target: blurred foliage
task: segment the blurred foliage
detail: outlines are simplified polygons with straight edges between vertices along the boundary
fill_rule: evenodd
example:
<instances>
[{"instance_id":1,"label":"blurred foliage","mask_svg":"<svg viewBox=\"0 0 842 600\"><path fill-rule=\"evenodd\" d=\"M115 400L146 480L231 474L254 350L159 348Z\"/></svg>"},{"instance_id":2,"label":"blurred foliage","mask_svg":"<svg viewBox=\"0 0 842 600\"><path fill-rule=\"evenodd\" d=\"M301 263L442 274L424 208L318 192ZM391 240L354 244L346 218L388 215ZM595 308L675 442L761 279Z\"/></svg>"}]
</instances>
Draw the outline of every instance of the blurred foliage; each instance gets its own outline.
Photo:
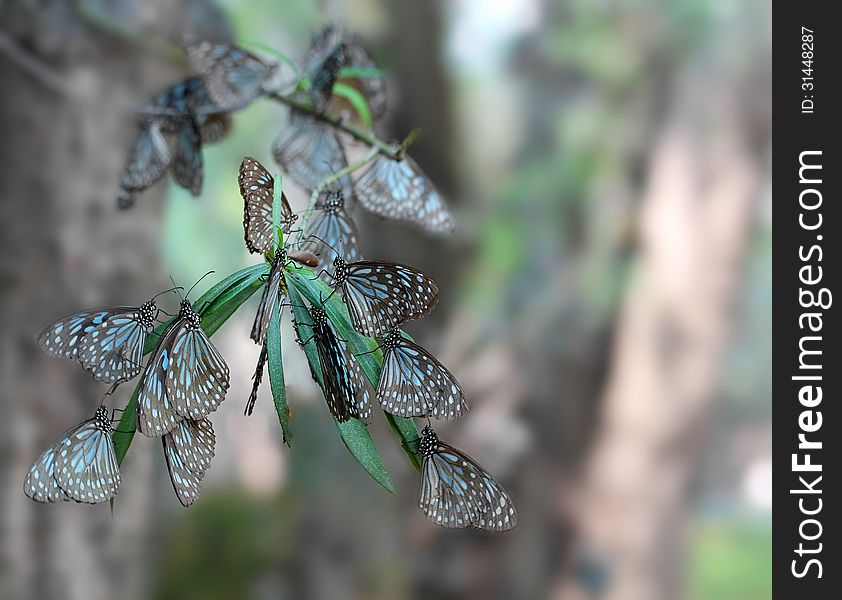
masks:
<instances>
[{"instance_id":1,"label":"blurred foliage","mask_svg":"<svg viewBox=\"0 0 842 600\"><path fill-rule=\"evenodd\" d=\"M735 518L730 520L703 520L694 525L689 598L693 600L767 600L772 597L772 575L771 571L772 551L772 532L769 522Z\"/></svg>"}]
</instances>

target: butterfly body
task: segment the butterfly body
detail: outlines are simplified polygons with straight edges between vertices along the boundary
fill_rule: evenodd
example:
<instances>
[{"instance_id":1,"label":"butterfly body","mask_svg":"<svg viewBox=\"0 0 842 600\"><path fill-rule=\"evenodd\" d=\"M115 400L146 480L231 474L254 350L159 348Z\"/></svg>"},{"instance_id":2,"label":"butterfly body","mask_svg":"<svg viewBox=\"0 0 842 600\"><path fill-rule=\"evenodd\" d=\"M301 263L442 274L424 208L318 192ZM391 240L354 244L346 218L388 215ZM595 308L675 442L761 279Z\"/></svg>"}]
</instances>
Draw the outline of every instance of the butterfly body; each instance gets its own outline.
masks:
<instances>
[{"instance_id":1,"label":"butterfly body","mask_svg":"<svg viewBox=\"0 0 842 600\"><path fill-rule=\"evenodd\" d=\"M150 300L139 307L116 306L78 312L58 320L46 328L39 336L39 345L51 355L66 358L77 359L82 367L98 380L107 383L115 383L130 380L143 369L140 365L147 334L154 326L158 310L154 300Z\"/></svg>"},{"instance_id":2,"label":"butterfly body","mask_svg":"<svg viewBox=\"0 0 842 600\"><path fill-rule=\"evenodd\" d=\"M430 520L439 525L451 528L473 527L493 531L506 531L516 526L518 519L517 513L510 496L478 463L457 449L440 441L429 425L423 429L417 452L422 458L419 506Z\"/></svg>"},{"instance_id":3,"label":"butterfly body","mask_svg":"<svg viewBox=\"0 0 842 600\"><path fill-rule=\"evenodd\" d=\"M435 281L421 271L408 266L386 261L361 261L349 262L338 256L334 258L333 287L341 291L343 299L348 307L352 325L358 332L371 337L384 336L405 321L419 318L430 314L438 302L438 287Z\"/></svg>"},{"instance_id":4,"label":"butterfly body","mask_svg":"<svg viewBox=\"0 0 842 600\"><path fill-rule=\"evenodd\" d=\"M140 387L137 408L137 428L147 436L161 436L172 430L184 417L196 420L203 418L215 410L224 399L229 385L229 370L223 359L201 328L201 319L187 300L183 300L178 315L164 332L156 349L148 363Z\"/></svg>"},{"instance_id":5,"label":"butterfly body","mask_svg":"<svg viewBox=\"0 0 842 600\"><path fill-rule=\"evenodd\" d=\"M344 422L353 417L366 421L370 419L371 409L367 382L358 363L352 354L345 341L341 339L323 309L315 308L310 310L313 323L313 335L322 368L324 395L331 413L339 422Z\"/></svg>"},{"instance_id":6,"label":"butterfly body","mask_svg":"<svg viewBox=\"0 0 842 600\"><path fill-rule=\"evenodd\" d=\"M111 421L105 406L100 406L92 419L84 421L61 436L32 464L24 482L24 490L27 496L38 502L76 501L82 503L97 504L112 499L122 482L113 445Z\"/></svg>"},{"instance_id":7,"label":"butterfly body","mask_svg":"<svg viewBox=\"0 0 842 600\"><path fill-rule=\"evenodd\" d=\"M375 396L384 411L403 417L416 417L429 416L439 419L454 419L463 416L469 409L461 386L449 370L419 345L401 336L399 330L393 330L383 338L381 345L384 353L384 359Z\"/></svg>"}]
</instances>

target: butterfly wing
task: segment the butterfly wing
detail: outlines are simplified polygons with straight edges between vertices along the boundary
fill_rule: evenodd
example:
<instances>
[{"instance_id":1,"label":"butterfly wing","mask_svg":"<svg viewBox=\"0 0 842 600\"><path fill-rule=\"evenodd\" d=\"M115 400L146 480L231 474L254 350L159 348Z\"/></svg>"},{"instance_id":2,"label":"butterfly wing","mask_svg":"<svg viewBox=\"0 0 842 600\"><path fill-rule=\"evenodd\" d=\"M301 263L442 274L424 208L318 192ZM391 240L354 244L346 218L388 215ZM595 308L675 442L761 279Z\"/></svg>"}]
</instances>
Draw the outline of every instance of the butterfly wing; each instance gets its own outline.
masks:
<instances>
[{"instance_id":1,"label":"butterfly wing","mask_svg":"<svg viewBox=\"0 0 842 600\"><path fill-rule=\"evenodd\" d=\"M249 252L263 254L274 244L273 228L273 214L274 180L267 170L257 161L250 157L245 157L240 166L238 178L239 189L244 201L244 230L245 242Z\"/></svg>"},{"instance_id":2,"label":"butterfly wing","mask_svg":"<svg viewBox=\"0 0 842 600\"><path fill-rule=\"evenodd\" d=\"M325 398L331 413L339 422L344 422L353 417L366 421L370 420L371 410L367 381L359 365L344 340L340 339L329 320L320 326L318 319L314 319L314 337L322 369Z\"/></svg>"},{"instance_id":3,"label":"butterfly wing","mask_svg":"<svg viewBox=\"0 0 842 600\"><path fill-rule=\"evenodd\" d=\"M347 262L354 262L362 259L362 254L359 248L359 235L356 227L350 216L344 208L334 209L327 211L318 208L308 222L303 237L304 242L300 249L314 254L319 257L322 264L330 264L335 256L339 255Z\"/></svg>"},{"instance_id":4,"label":"butterfly wing","mask_svg":"<svg viewBox=\"0 0 842 600\"><path fill-rule=\"evenodd\" d=\"M24 481L24 491L27 497L38 502L49 503L71 500L59 486L55 478L55 463L56 455L55 448L51 446L45 450L39 458L31 466Z\"/></svg>"},{"instance_id":5,"label":"butterfly wing","mask_svg":"<svg viewBox=\"0 0 842 600\"><path fill-rule=\"evenodd\" d=\"M203 75L208 94L217 107L228 110L232 110L242 108L263 94L263 85L273 74L275 70L274 66L265 63L253 54L236 47L208 42L203 42L188 48L188 55L194 68Z\"/></svg>"},{"instance_id":6,"label":"butterfly wing","mask_svg":"<svg viewBox=\"0 0 842 600\"><path fill-rule=\"evenodd\" d=\"M510 496L483 468L462 452L446 444L439 442L437 452L424 458L422 466L422 478L418 504L430 520L441 526L455 528L471 526L492 531L506 531L517 525L518 516Z\"/></svg>"},{"instance_id":7,"label":"butterfly wing","mask_svg":"<svg viewBox=\"0 0 842 600\"><path fill-rule=\"evenodd\" d=\"M169 393L167 383L169 371L173 369L172 348L176 333L181 329L183 320L179 319L173 322L164 333L153 355L148 362L141 381L137 402L137 429L146 436L156 437L164 435L173 429L181 418L175 411L174 400Z\"/></svg>"},{"instance_id":8,"label":"butterfly wing","mask_svg":"<svg viewBox=\"0 0 842 600\"><path fill-rule=\"evenodd\" d=\"M172 346L172 367L166 371L166 388L176 413L184 418L201 419L215 410L224 399L229 385L229 369L220 354L200 327L194 327L185 319L174 335Z\"/></svg>"},{"instance_id":9,"label":"butterfly wing","mask_svg":"<svg viewBox=\"0 0 842 600\"><path fill-rule=\"evenodd\" d=\"M175 154L172 165L172 176L178 184L188 190L194 196L198 196L201 192L203 181L203 162L200 133L192 118L185 121L178 134Z\"/></svg>"},{"instance_id":10,"label":"butterfly wing","mask_svg":"<svg viewBox=\"0 0 842 600\"><path fill-rule=\"evenodd\" d=\"M403 265L382 261L359 261L348 265L348 275L342 286L343 297L348 307L352 324L357 331L371 337L383 336L406 320L419 318L428 314L435 308L438 300L438 287L434 280L416 269Z\"/></svg>"},{"instance_id":11,"label":"butterfly wing","mask_svg":"<svg viewBox=\"0 0 842 600\"><path fill-rule=\"evenodd\" d=\"M169 433L161 437L169 474L176 495L183 506L187 507L198 499L201 489L201 482L215 453L215 434L211 422L207 419L196 420L184 419Z\"/></svg>"},{"instance_id":12,"label":"butterfly wing","mask_svg":"<svg viewBox=\"0 0 842 600\"><path fill-rule=\"evenodd\" d=\"M129 309L122 307L115 308L102 308L74 313L57 320L42 331L38 338L38 344L50 355L62 358L76 358L82 345L81 341L85 335L94 329L110 316L117 314Z\"/></svg>"},{"instance_id":13,"label":"butterfly wing","mask_svg":"<svg viewBox=\"0 0 842 600\"><path fill-rule=\"evenodd\" d=\"M355 185L356 196L362 207L374 214L388 219L412 222L419 225L433 233L450 232L453 228L452 216L438 192L413 160L407 156L398 162L383 155L378 155L360 176Z\"/></svg>"},{"instance_id":14,"label":"butterfly wing","mask_svg":"<svg viewBox=\"0 0 842 600\"><path fill-rule=\"evenodd\" d=\"M269 280L263 291L254 321L250 336L253 341L258 344L263 344L275 302L280 302L282 298L284 273L284 267L280 262L276 262L272 267L269 276Z\"/></svg>"},{"instance_id":15,"label":"butterfly wing","mask_svg":"<svg viewBox=\"0 0 842 600\"><path fill-rule=\"evenodd\" d=\"M384 411L403 417L431 416L438 419L454 419L462 416L469 410L462 388L453 375L436 359L425 350L413 342L402 338L399 344L386 353L376 392L377 399Z\"/></svg>"},{"instance_id":16,"label":"butterfly wing","mask_svg":"<svg viewBox=\"0 0 842 600\"><path fill-rule=\"evenodd\" d=\"M121 187L126 190L133 191L140 191L146 189L160 179L164 174L172 159L169 147L161 131L160 121L154 120L142 123L140 132L136 138L128 159L121 176Z\"/></svg>"},{"instance_id":17,"label":"butterfly wing","mask_svg":"<svg viewBox=\"0 0 842 600\"><path fill-rule=\"evenodd\" d=\"M56 452L54 470L56 483L70 498L78 502L96 504L107 501L115 495L121 483L121 477L110 430L105 430L94 418L84 422L65 436L59 439L54 447Z\"/></svg>"},{"instance_id":18,"label":"butterfly wing","mask_svg":"<svg viewBox=\"0 0 842 600\"><path fill-rule=\"evenodd\" d=\"M141 364L147 331L141 320L142 316L139 308L113 308L111 313L97 323L93 322L79 343L78 358L80 363L96 380L108 383L127 381L135 377L143 369Z\"/></svg>"},{"instance_id":19,"label":"butterfly wing","mask_svg":"<svg viewBox=\"0 0 842 600\"><path fill-rule=\"evenodd\" d=\"M290 125L279 134L273 145L273 153L276 161L292 179L307 190L314 190L326 179L348 166L346 155L339 138L331 127L309 116L293 111L290 118ZM340 181L345 198L350 198L353 193L351 178L345 175Z\"/></svg>"}]
</instances>

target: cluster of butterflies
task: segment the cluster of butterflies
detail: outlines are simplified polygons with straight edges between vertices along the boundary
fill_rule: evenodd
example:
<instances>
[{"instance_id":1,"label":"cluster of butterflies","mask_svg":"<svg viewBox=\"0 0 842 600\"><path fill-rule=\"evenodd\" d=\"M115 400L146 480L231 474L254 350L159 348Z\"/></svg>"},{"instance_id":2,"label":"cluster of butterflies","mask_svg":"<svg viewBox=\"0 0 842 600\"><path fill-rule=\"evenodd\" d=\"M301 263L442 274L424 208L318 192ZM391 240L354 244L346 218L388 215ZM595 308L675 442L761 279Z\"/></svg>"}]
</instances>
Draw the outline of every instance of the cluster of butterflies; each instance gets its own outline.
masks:
<instances>
[{"instance_id":1,"label":"cluster of butterflies","mask_svg":"<svg viewBox=\"0 0 842 600\"><path fill-rule=\"evenodd\" d=\"M202 145L221 140L232 127L231 113L272 92L280 67L234 45L206 41L190 46L187 50L191 66L197 74L176 84L154 96L141 113L138 132L122 174L118 194L118 205L124 208L132 205L140 193L159 180L169 169L175 182L197 196L201 192L203 181ZM348 166L345 146L335 127L316 117L327 111L334 97L333 90L343 67L374 68L375 64L356 37L336 27L327 27L313 40L301 70L309 85L294 95L312 108L310 113L291 109L288 127L279 134L272 148L275 159L292 179L308 190L316 189L321 182ZM441 233L453 230L452 215L436 188L411 158L406 156L399 161L380 153L354 180L349 174L340 179L342 198L379 217L413 223L432 233ZM386 86L383 77L377 75L349 79L360 90L376 120L386 112Z\"/></svg>"},{"instance_id":2,"label":"cluster of butterflies","mask_svg":"<svg viewBox=\"0 0 842 600\"><path fill-rule=\"evenodd\" d=\"M378 340L385 357L373 397L385 412L408 418L456 419L469 410L461 385L442 363L400 331L401 324L429 315L437 304L439 289L434 280L415 268L390 262L362 259L357 230L344 202L354 197L362 208L382 217L413 222L432 232L450 231L453 217L432 184L408 156L399 161L380 154L353 180L347 175L319 197L304 229L294 230L298 218L283 193L279 194L282 247L275 247L274 179L263 165L247 156L239 168L238 184L244 203L244 238L249 252L273 257L250 334L261 349L245 414L253 411L268 355L267 332L272 315L283 308L291 260L312 267L323 265L321 275L343 299L355 331ZM142 374L137 399L136 429L146 436L160 437L170 478L177 498L185 507L195 502L215 451L215 434L208 416L220 406L229 387L229 369L201 327L201 316L185 297L177 314L164 328L146 365L142 365L144 349L159 317L157 295L139 307L116 306L77 312L49 325L38 342L51 355L75 360L98 381L116 385ZM156 95L141 120L139 134L121 179L119 203L125 207L170 169L176 182L198 195L203 177L201 145L221 139L231 127L230 113L266 94L277 67L231 45L205 42L187 49L198 74ZM517 514L510 496L480 465L460 451L440 441L429 423L418 440L417 451L422 460L419 506L431 521L446 527L473 527L504 532L517 524ZM25 478L24 493L38 502L73 501L96 504L113 498L122 482L113 442L113 417L102 403L92 417L64 433L36 459ZM300 345L315 345L321 377L316 377L332 416L341 423L353 418L369 422L372 410L372 390L349 346L326 313L323 303L306 305L312 323L293 322ZM310 114L293 111L288 129L282 132L272 148L275 158L291 178L308 190L320 189L322 181L349 165L341 139L333 128ZM374 66L356 39L330 27L314 39L305 69L310 84L305 91L315 112L326 111L342 66ZM376 117L385 111L385 84L379 76L358 82ZM297 232L297 242L287 242Z\"/></svg>"}]
</instances>

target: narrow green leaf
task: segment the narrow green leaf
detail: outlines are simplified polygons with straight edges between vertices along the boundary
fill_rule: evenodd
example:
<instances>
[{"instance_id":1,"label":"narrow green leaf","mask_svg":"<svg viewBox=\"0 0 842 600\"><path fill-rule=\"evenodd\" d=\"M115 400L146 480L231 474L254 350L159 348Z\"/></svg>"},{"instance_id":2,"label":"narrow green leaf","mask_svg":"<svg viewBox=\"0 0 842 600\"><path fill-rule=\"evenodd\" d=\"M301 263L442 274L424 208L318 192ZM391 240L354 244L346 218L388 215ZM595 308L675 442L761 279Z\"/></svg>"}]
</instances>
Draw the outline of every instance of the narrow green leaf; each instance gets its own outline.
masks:
<instances>
[{"instance_id":1,"label":"narrow green leaf","mask_svg":"<svg viewBox=\"0 0 842 600\"><path fill-rule=\"evenodd\" d=\"M383 77L383 72L379 69L375 67L353 66L346 66L341 68L338 73L338 78L353 78L358 79Z\"/></svg>"},{"instance_id":2,"label":"narrow green leaf","mask_svg":"<svg viewBox=\"0 0 842 600\"><path fill-rule=\"evenodd\" d=\"M352 419L344 423L333 420L347 449L375 481L392 494L395 490L394 485L380 457L373 439L364 422L358 419ZM298 289L294 283L288 286L288 295L292 308L294 318L299 327L299 336L305 336L305 342L312 327L312 320L307 309L303 307L303 301ZM308 341L303 348L314 377L323 390L323 378L318 354L312 341Z\"/></svg>"},{"instance_id":3,"label":"narrow green leaf","mask_svg":"<svg viewBox=\"0 0 842 600\"><path fill-rule=\"evenodd\" d=\"M325 310L340 334L348 343L363 371L371 383L372 387L376 390L383 361L383 355L375 339L360 335L351 325L346 306L337 293L332 295L333 289L317 277L315 280L312 270L295 265L288 269L287 280L290 290L295 289L312 304L321 305L323 298L329 298L325 303ZM388 422L400 440L403 448L413 466L420 471L420 462L416 453L419 436L414 420L385 413ZM309 313L304 309L301 317L309 323ZM289 297L293 305L302 303ZM300 317L296 313L296 321Z\"/></svg>"},{"instance_id":4,"label":"narrow green leaf","mask_svg":"<svg viewBox=\"0 0 842 600\"><path fill-rule=\"evenodd\" d=\"M355 88L344 83L338 82L333 85L333 93L338 96L345 98L349 102L360 117L366 127L371 129L373 123L371 112L367 101L361 92Z\"/></svg>"},{"instance_id":5,"label":"narrow green leaf","mask_svg":"<svg viewBox=\"0 0 842 600\"><path fill-rule=\"evenodd\" d=\"M261 277L269 268L265 263L247 267L224 279L205 293L194 303L194 307L202 316L202 328L208 336L212 336L248 298L264 284ZM119 465L123 461L133 440L136 426L136 416L137 400L142 378L136 386L113 437L113 441ZM154 350L164 330L177 317L173 318L159 326L148 336L144 349L144 355Z\"/></svg>"},{"instance_id":6,"label":"narrow green leaf","mask_svg":"<svg viewBox=\"0 0 842 600\"><path fill-rule=\"evenodd\" d=\"M282 354L280 324L280 310L277 302L275 301L266 336L267 360L271 389L275 406L283 433L283 439L287 446L291 446L291 434L289 426L286 397L286 392L282 359Z\"/></svg>"}]
</instances>

